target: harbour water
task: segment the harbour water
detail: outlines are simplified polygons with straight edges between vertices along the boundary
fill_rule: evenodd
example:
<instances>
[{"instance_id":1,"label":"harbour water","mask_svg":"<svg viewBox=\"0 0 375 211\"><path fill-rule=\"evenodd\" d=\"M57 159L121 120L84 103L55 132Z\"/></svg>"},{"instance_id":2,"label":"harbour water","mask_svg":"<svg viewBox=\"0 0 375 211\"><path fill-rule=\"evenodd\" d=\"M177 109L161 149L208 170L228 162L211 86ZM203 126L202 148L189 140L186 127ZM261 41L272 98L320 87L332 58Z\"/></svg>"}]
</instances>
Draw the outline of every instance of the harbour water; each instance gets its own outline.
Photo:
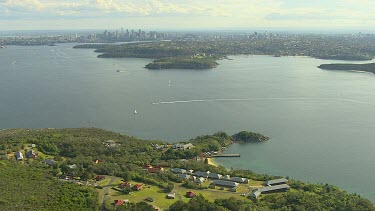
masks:
<instances>
[{"instance_id":1,"label":"harbour water","mask_svg":"<svg viewBox=\"0 0 375 211\"><path fill-rule=\"evenodd\" d=\"M223 131L232 134L242 130L257 131L272 138L267 142L256 144L234 144L227 149L228 153L241 154L241 158L216 158L217 162L227 167L250 169L255 172L286 176L312 182L334 184L350 192L355 192L375 202L375 184L370 180L375 173L375 139L375 114L373 110L375 103L375 75L366 73L331 71L326 71L316 68L319 64L336 62L303 57L240 56L232 56L233 60L221 60L219 67L211 70L148 70L143 67L152 60L131 58L119 59L99 59L92 49L72 49L73 43L54 46L8 46L0 51L0 128L100 127L147 139L159 139L171 141L185 140L200 135Z\"/></svg>"}]
</instances>

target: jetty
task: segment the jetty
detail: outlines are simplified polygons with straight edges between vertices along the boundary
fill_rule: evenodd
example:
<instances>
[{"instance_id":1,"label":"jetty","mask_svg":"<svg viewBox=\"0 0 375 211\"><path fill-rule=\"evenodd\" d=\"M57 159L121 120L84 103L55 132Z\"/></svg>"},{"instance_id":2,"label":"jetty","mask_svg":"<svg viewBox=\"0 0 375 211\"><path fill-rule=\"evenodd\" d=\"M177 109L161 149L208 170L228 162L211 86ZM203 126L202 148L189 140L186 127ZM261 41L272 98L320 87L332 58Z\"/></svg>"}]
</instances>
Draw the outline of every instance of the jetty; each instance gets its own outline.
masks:
<instances>
[{"instance_id":1,"label":"jetty","mask_svg":"<svg viewBox=\"0 0 375 211\"><path fill-rule=\"evenodd\" d=\"M240 154L217 154L215 155L211 155L211 157L240 157Z\"/></svg>"}]
</instances>

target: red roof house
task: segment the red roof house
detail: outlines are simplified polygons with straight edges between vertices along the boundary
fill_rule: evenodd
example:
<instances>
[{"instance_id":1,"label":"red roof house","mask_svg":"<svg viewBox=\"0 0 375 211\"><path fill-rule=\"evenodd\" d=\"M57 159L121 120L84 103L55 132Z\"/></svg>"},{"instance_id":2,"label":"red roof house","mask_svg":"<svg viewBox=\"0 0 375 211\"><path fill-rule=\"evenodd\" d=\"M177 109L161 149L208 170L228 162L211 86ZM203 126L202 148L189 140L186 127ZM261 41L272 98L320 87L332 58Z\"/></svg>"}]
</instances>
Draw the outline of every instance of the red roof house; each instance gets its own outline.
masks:
<instances>
[{"instance_id":1,"label":"red roof house","mask_svg":"<svg viewBox=\"0 0 375 211\"><path fill-rule=\"evenodd\" d=\"M120 185L121 188L125 188L129 187L130 188L131 187L131 183L127 182L124 182L121 184Z\"/></svg>"},{"instance_id":2,"label":"red roof house","mask_svg":"<svg viewBox=\"0 0 375 211\"><path fill-rule=\"evenodd\" d=\"M151 173L159 173L163 171L165 169L162 167L156 166L158 167L155 167L147 168L148 172Z\"/></svg>"},{"instance_id":3,"label":"red roof house","mask_svg":"<svg viewBox=\"0 0 375 211\"><path fill-rule=\"evenodd\" d=\"M196 194L192 191L190 191L186 193L186 195L189 199L190 198L196 197Z\"/></svg>"},{"instance_id":4,"label":"red roof house","mask_svg":"<svg viewBox=\"0 0 375 211\"><path fill-rule=\"evenodd\" d=\"M124 201L120 199L116 200L114 200L114 205L117 206L125 204L124 203Z\"/></svg>"},{"instance_id":5,"label":"red roof house","mask_svg":"<svg viewBox=\"0 0 375 211\"><path fill-rule=\"evenodd\" d=\"M142 190L142 188L143 184L137 184L133 186L132 189L137 191Z\"/></svg>"},{"instance_id":6,"label":"red roof house","mask_svg":"<svg viewBox=\"0 0 375 211\"><path fill-rule=\"evenodd\" d=\"M144 165L143 167L144 169L153 168L153 166L149 164L148 165Z\"/></svg>"},{"instance_id":7,"label":"red roof house","mask_svg":"<svg viewBox=\"0 0 375 211\"><path fill-rule=\"evenodd\" d=\"M96 181L100 181L106 178L104 177L106 176L101 175L97 175L95 178Z\"/></svg>"}]
</instances>

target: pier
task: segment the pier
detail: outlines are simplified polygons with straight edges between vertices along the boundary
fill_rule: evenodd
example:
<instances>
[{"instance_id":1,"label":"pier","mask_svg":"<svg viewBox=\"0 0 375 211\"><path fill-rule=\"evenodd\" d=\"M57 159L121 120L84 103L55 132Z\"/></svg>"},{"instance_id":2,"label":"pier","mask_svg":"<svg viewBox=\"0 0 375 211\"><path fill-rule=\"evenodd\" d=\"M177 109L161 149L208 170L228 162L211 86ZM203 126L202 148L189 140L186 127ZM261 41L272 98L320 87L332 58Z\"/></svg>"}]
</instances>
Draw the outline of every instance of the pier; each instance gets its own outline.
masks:
<instances>
[{"instance_id":1,"label":"pier","mask_svg":"<svg viewBox=\"0 0 375 211\"><path fill-rule=\"evenodd\" d=\"M218 154L216 155L211 155L211 157L240 157L240 154Z\"/></svg>"}]
</instances>

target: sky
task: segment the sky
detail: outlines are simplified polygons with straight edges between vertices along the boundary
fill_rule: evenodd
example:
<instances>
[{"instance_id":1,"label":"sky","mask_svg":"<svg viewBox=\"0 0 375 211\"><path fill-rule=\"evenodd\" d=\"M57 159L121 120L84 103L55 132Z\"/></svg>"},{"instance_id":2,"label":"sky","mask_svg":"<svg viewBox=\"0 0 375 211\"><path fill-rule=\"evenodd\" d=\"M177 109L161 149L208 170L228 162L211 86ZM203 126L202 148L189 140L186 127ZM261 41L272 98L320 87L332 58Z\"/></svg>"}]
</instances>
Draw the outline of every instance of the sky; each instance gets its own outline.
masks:
<instances>
[{"instance_id":1,"label":"sky","mask_svg":"<svg viewBox=\"0 0 375 211\"><path fill-rule=\"evenodd\" d=\"M132 28L173 30L184 29L195 29L199 30L222 29L281 28L290 28L299 29L303 28L320 29L375 29L375 0L0 0L0 30L30 30L83 29L105 29Z\"/></svg>"}]
</instances>

